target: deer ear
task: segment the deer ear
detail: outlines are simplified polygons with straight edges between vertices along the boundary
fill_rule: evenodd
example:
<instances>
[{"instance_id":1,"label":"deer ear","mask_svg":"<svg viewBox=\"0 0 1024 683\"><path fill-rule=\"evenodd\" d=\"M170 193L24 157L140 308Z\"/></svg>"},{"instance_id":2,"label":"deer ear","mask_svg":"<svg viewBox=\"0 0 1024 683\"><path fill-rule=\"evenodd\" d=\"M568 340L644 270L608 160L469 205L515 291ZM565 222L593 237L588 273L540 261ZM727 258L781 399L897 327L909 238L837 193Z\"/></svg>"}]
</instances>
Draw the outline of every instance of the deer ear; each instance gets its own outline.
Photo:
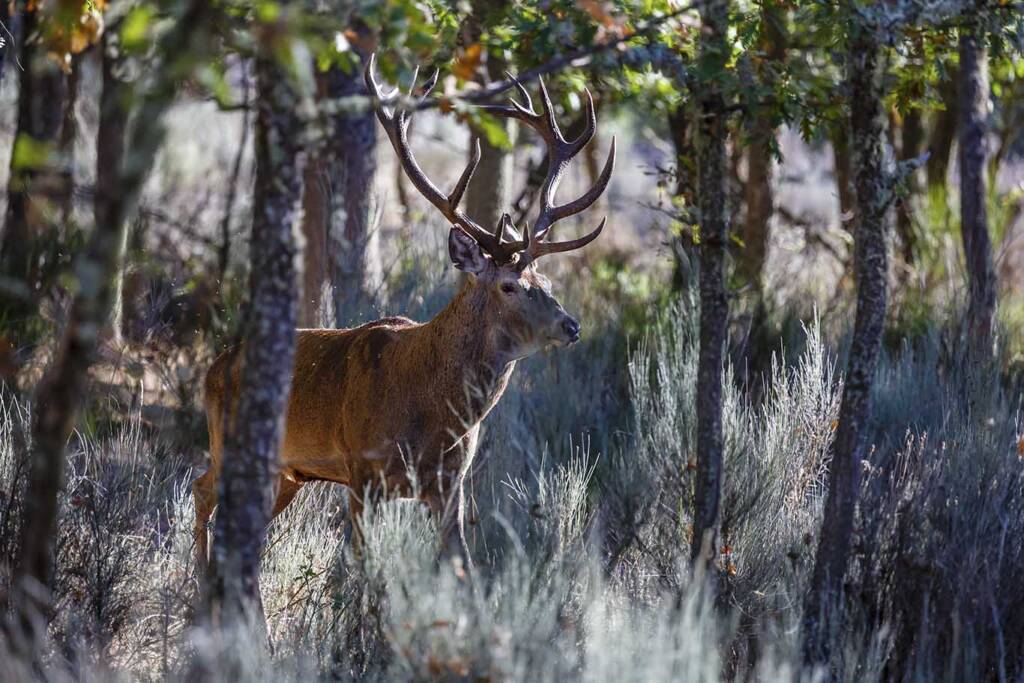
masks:
<instances>
[{"instance_id":1,"label":"deer ear","mask_svg":"<svg viewBox=\"0 0 1024 683\"><path fill-rule=\"evenodd\" d=\"M457 269L477 275L481 274L488 267L488 261L478 243L460 228L454 227L450 230L448 243L450 258Z\"/></svg>"}]
</instances>

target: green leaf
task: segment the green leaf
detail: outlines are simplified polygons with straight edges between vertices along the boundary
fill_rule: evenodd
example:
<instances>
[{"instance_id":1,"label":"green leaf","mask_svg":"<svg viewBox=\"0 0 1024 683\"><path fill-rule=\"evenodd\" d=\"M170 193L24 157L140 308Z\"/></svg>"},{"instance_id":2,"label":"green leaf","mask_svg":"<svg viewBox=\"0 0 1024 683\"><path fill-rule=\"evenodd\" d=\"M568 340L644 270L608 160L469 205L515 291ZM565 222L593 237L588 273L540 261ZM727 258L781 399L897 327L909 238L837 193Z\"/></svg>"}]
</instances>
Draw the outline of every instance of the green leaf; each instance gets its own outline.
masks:
<instances>
[{"instance_id":1,"label":"green leaf","mask_svg":"<svg viewBox=\"0 0 1024 683\"><path fill-rule=\"evenodd\" d=\"M475 127L481 132L490 144L503 150L510 150L512 147L508 132L504 122L492 116L484 114L474 117Z\"/></svg>"},{"instance_id":2,"label":"green leaf","mask_svg":"<svg viewBox=\"0 0 1024 683\"><path fill-rule=\"evenodd\" d=\"M48 165L54 147L52 143L35 139L28 135L23 133L16 140L12 154L12 168L18 170L43 168Z\"/></svg>"},{"instance_id":3,"label":"green leaf","mask_svg":"<svg viewBox=\"0 0 1024 683\"><path fill-rule=\"evenodd\" d=\"M260 2L256 9L256 14L260 22L267 23L275 22L281 16L281 8L279 4L275 2Z\"/></svg>"},{"instance_id":4,"label":"green leaf","mask_svg":"<svg viewBox=\"0 0 1024 683\"><path fill-rule=\"evenodd\" d=\"M126 51L135 52L145 49L148 42L149 29L153 16L153 11L151 7L146 5L139 5L132 9L124 20L123 26L121 30L121 44Z\"/></svg>"}]
</instances>

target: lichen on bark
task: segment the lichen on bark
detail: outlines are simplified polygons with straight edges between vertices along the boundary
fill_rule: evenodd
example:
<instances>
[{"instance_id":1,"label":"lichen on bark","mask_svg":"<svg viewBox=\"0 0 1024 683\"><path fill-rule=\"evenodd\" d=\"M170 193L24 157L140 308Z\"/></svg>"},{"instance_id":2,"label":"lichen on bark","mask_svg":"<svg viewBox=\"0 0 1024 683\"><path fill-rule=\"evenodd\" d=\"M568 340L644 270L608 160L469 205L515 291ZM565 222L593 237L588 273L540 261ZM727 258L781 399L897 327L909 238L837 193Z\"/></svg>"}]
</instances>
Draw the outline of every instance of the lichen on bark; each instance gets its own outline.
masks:
<instances>
[{"instance_id":1,"label":"lichen on bark","mask_svg":"<svg viewBox=\"0 0 1024 683\"><path fill-rule=\"evenodd\" d=\"M238 617L263 616L259 590L259 567L277 481L285 411L291 383L301 275L301 245L294 232L299 219L303 171L303 158L299 98L291 75L273 57L261 56L255 60L257 103L255 143L256 174L250 254L251 268L240 378L243 389L234 393L238 404L229 408L212 551L209 596L211 615L218 624Z\"/></svg>"}]
</instances>

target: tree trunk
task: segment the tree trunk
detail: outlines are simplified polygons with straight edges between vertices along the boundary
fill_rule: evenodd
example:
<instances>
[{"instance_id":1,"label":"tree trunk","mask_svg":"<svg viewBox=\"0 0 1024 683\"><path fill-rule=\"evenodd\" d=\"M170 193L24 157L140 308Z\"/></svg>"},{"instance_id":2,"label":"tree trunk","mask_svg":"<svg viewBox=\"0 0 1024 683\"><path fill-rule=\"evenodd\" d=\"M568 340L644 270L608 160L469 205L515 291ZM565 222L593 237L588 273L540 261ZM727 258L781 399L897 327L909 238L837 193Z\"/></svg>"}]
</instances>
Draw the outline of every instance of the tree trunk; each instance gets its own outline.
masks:
<instances>
[{"instance_id":1,"label":"tree trunk","mask_svg":"<svg viewBox=\"0 0 1024 683\"><path fill-rule=\"evenodd\" d=\"M775 131L771 116L766 114L775 107L773 98L769 97L764 105L764 111L756 113L746 157L747 177L744 187L744 200L746 211L740 236L743 242L737 264L738 273L748 283L754 286L760 295L762 284L762 274L767 251L770 223L774 209L771 172ZM784 62L786 53L786 41L785 10L774 0L766 0L762 6L758 50L765 55L767 61L759 66L760 85L765 88L774 88L774 71Z\"/></svg>"},{"instance_id":2,"label":"tree trunk","mask_svg":"<svg viewBox=\"0 0 1024 683\"><path fill-rule=\"evenodd\" d=\"M164 134L162 115L174 100L175 86L183 76L177 57L182 54L203 54L207 35L206 2L195 0L158 46L158 54L165 55L164 72L175 76L160 78L141 99L138 119L126 148L132 156L115 161L119 170L117 192L103 195L103 201L97 201L97 224L75 270L78 287L70 311L66 330L54 361L38 385L34 402L32 460L25 502L21 559L15 570L10 596L27 640L22 642L26 654L33 652L41 634L35 629L49 605L48 587L52 571L51 547L58 509L58 496L63 484L65 446L73 428L80 399L85 393L87 373L95 355L101 330L109 315L114 295L113 284L121 262L126 220L135 206ZM109 151L100 147L98 163L110 162ZM103 92L104 99L125 94Z\"/></svg>"},{"instance_id":3,"label":"tree trunk","mask_svg":"<svg viewBox=\"0 0 1024 683\"><path fill-rule=\"evenodd\" d=\"M929 190L933 188L945 189L953 142L956 137L958 114L958 103L956 82L959 80L958 69L952 69L947 78L941 82L939 88L944 107L935 112L928 144L930 155L926 163L926 173Z\"/></svg>"},{"instance_id":4,"label":"tree trunk","mask_svg":"<svg viewBox=\"0 0 1024 683\"><path fill-rule=\"evenodd\" d=\"M327 211L329 223L327 241L329 248L329 268L335 308L335 324L340 327L346 325L358 314L377 302L382 280L378 236L373 224L374 202L373 191L377 168L376 149L377 123L372 111L345 113L335 117L332 134L324 152L322 181L329 196ZM354 68L350 74L334 68L326 76L328 97L333 99L355 94L366 94L360 68Z\"/></svg>"},{"instance_id":5,"label":"tree trunk","mask_svg":"<svg viewBox=\"0 0 1024 683\"><path fill-rule=\"evenodd\" d=\"M907 195L902 198L897 211L897 233L900 237L901 247L904 263L909 266L914 265L916 244L915 223L915 215L919 200L920 190L920 171L915 169L907 178ZM924 138L923 122L920 110L914 109L904 117L901 134L900 159L904 161L918 157L921 153L921 144Z\"/></svg>"},{"instance_id":6,"label":"tree trunk","mask_svg":"<svg viewBox=\"0 0 1024 683\"><path fill-rule=\"evenodd\" d=\"M247 616L263 616L259 590L259 568L277 480L285 411L291 384L298 308L298 289L301 279L299 246L293 236L303 176L298 98L287 70L265 54L255 58L257 109L255 140L256 173L251 244L250 298L242 353L238 405L227 407L232 418L227 425L211 564L210 609L215 623L222 624Z\"/></svg>"},{"instance_id":7,"label":"tree trunk","mask_svg":"<svg viewBox=\"0 0 1024 683\"><path fill-rule=\"evenodd\" d=\"M20 85L16 136L8 187L8 201L5 228L0 249L0 275L26 283L34 295L39 285L40 251L43 234L58 223L60 199L64 194L63 160L59 158L57 146L62 122L63 104L66 92L66 78L56 62L47 56L45 47L37 41L40 18L38 8L23 10Z\"/></svg>"},{"instance_id":8,"label":"tree trunk","mask_svg":"<svg viewBox=\"0 0 1024 683\"><path fill-rule=\"evenodd\" d=\"M244 109L241 127L241 135L232 165L232 169L228 185L224 210L220 223L220 243L218 249L218 277L222 290L230 263L232 236L231 224L239 188L239 184L245 151L250 133L250 116L251 112L249 72L249 62L241 62L241 78L242 102Z\"/></svg>"},{"instance_id":9,"label":"tree trunk","mask_svg":"<svg viewBox=\"0 0 1024 683\"><path fill-rule=\"evenodd\" d=\"M673 193L677 201L690 208L694 206L697 194L697 174L693 164L696 157L693 130L690 121L690 113L682 104L668 113L667 122L675 156L675 185ZM671 241L674 264L671 284L673 292L681 292L689 286L692 276L691 258L694 248L692 236L685 230L677 238Z\"/></svg>"},{"instance_id":10,"label":"tree trunk","mask_svg":"<svg viewBox=\"0 0 1024 683\"><path fill-rule=\"evenodd\" d=\"M853 217L855 206L855 195L853 183L849 143L849 131L848 126L844 125L834 131L832 138L837 192L839 201L840 225L852 233L854 224Z\"/></svg>"},{"instance_id":11,"label":"tree trunk","mask_svg":"<svg viewBox=\"0 0 1024 683\"><path fill-rule=\"evenodd\" d=\"M987 54L983 30L977 27L961 27L959 45L960 62L959 151L961 229L969 288L968 324L970 338L979 351L991 350L991 340L996 308L996 286L990 237L988 232L986 175L988 150L987 141L987 107L989 94Z\"/></svg>"},{"instance_id":12,"label":"tree trunk","mask_svg":"<svg viewBox=\"0 0 1024 683\"><path fill-rule=\"evenodd\" d=\"M319 327L322 323L320 314L321 310L321 297L326 275L329 194L320 154L312 153L307 161L304 173L302 200L302 232L304 240L304 255L302 289L302 296L299 313L299 323L301 327Z\"/></svg>"},{"instance_id":13,"label":"tree trunk","mask_svg":"<svg viewBox=\"0 0 1024 683\"><path fill-rule=\"evenodd\" d=\"M117 71L119 61L116 45L112 45L109 39L110 32L103 36L100 48L101 55L102 89L99 106L99 118L97 134L96 190L94 200L95 223L98 227L108 220L110 202L119 194L120 168L124 150L124 140L128 116L125 99L126 88L119 78ZM105 336L116 341L120 341L123 306L123 264L115 272L114 295L111 313ZM123 255L127 242L128 229L122 229L121 234L121 244L117 247Z\"/></svg>"},{"instance_id":14,"label":"tree trunk","mask_svg":"<svg viewBox=\"0 0 1024 683\"><path fill-rule=\"evenodd\" d=\"M933 228L947 228L951 219L947 182L948 172L952 149L957 133L958 111L957 82L959 78L959 67L951 68L947 78L940 83L939 90L944 107L935 112L928 141L929 157L926 163L927 203L929 221Z\"/></svg>"},{"instance_id":15,"label":"tree trunk","mask_svg":"<svg viewBox=\"0 0 1024 683\"><path fill-rule=\"evenodd\" d=\"M872 388L885 318L887 290L887 243L886 198L890 184L884 166L885 129L882 96L881 50L873 26L855 23L850 29L848 67L856 208L855 240L858 296L854 332L849 356L837 430L828 477L828 490L812 582L805 606L804 623L804 658L809 665L828 663L832 637L840 630L842 616L842 585L850 552Z\"/></svg>"},{"instance_id":16,"label":"tree trunk","mask_svg":"<svg viewBox=\"0 0 1024 683\"><path fill-rule=\"evenodd\" d=\"M82 63L88 53L81 52L71 56L69 71L66 76L66 94L63 108L58 147L58 155L62 162L61 172L63 180L62 185L64 192L57 198L59 209L60 222L65 239L70 235L72 214L74 206L74 147L78 131L76 110L78 92L80 84Z\"/></svg>"},{"instance_id":17,"label":"tree trunk","mask_svg":"<svg viewBox=\"0 0 1024 683\"><path fill-rule=\"evenodd\" d=\"M723 453L722 400L723 355L728 317L728 307L724 279L728 215L726 205L728 171L726 157L727 123L723 95L719 81L713 75L724 72L728 53L728 0L704 0L698 5L702 23L700 54L702 72L712 75L702 86L699 97L698 154L698 172L700 224L700 341L697 386L697 464L691 560L697 574L704 572L710 579L717 553Z\"/></svg>"}]
</instances>

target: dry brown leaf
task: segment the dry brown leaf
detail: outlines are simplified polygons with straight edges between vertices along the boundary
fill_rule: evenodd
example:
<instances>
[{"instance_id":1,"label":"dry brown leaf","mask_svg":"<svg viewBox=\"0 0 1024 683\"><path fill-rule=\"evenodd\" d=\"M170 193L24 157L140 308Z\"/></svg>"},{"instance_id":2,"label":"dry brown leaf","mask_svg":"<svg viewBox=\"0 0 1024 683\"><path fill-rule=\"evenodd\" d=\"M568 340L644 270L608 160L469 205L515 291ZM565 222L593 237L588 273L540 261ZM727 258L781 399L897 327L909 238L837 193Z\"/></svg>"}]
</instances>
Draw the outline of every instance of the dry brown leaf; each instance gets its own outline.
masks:
<instances>
[{"instance_id":1,"label":"dry brown leaf","mask_svg":"<svg viewBox=\"0 0 1024 683\"><path fill-rule=\"evenodd\" d=\"M483 52L482 44L474 43L464 49L456 61L452 68L453 73L461 80L473 80L482 60Z\"/></svg>"},{"instance_id":2,"label":"dry brown leaf","mask_svg":"<svg viewBox=\"0 0 1024 683\"><path fill-rule=\"evenodd\" d=\"M611 12L611 7L610 3L603 3L596 0L578 0L577 4L597 22L607 28L611 28L617 26L618 22Z\"/></svg>"}]
</instances>

